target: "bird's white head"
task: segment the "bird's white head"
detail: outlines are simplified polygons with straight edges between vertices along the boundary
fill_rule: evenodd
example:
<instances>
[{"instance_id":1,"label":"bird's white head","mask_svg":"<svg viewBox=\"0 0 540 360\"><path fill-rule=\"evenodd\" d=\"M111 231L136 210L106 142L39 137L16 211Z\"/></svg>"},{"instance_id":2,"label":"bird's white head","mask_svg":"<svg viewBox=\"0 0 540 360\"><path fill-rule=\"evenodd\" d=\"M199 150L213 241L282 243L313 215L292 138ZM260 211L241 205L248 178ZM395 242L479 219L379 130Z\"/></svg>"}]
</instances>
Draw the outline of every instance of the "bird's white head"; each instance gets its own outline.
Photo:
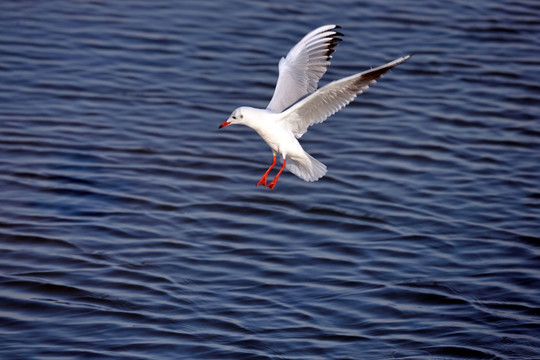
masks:
<instances>
[{"instance_id":1,"label":"bird's white head","mask_svg":"<svg viewBox=\"0 0 540 360\"><path fill-rule=\"evenodd\" d=\"M232 113L227 120L227 121L223 122L219 127L220 129L228 125L235 124L240 124L245 125L246 123L246 113L248 112L248 108L246 107L240 107L235 110Z\"/></svg>"}]
</instances>

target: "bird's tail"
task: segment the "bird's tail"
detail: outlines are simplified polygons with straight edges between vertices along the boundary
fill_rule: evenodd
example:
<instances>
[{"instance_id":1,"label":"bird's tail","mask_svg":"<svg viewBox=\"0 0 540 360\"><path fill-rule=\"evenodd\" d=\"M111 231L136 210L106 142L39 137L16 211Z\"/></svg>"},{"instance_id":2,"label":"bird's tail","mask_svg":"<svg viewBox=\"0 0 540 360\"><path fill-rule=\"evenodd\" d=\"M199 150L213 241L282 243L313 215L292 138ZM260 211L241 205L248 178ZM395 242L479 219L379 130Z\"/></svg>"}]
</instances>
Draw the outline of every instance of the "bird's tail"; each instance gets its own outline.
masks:
<instances>
[{"instance_id":1,"label":"bird's tail","mask_svg":"<svg viewBox=\"0 0 540 360\"><path fill-rule=\"evenodd\" d=\"M291 159L292 161L286 162L286 168L295 175L308 182L316 181L325 175L327 171L327 169L325 165L304 151L305 157L298 159Z\"/></svg>"}]
</instances>

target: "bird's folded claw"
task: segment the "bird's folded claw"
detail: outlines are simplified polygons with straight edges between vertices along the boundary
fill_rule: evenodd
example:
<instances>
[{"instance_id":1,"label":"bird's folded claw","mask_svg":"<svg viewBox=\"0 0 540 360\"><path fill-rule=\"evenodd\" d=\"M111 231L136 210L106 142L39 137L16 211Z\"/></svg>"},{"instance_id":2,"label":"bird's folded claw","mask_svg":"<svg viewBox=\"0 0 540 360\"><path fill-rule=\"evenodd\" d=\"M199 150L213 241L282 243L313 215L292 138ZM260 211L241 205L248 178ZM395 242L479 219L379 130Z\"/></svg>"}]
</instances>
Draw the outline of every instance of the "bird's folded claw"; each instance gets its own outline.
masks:
<instances>
[{"instance_id":1,"label":"bird's folded claw","mask_svg":"<svg viewBox=\"0 0 540 360\"><path fill-rule=\"evenodd\" d=\"M276 184L275 178L274 180L267 185L264 186L268 188L269 188L273 190Z\"/></svg>"},{"instance_id":2,"label":"bird's folded claw","mask_svg":"<svg viewBox=\"0 0 540 360\"><path fill-rule=\"evenodd\" d=\"M265 174L260 180L257 184L256 187L261 186L259 185L267 186L267 175Z\"/></svg>"}]
</instances>

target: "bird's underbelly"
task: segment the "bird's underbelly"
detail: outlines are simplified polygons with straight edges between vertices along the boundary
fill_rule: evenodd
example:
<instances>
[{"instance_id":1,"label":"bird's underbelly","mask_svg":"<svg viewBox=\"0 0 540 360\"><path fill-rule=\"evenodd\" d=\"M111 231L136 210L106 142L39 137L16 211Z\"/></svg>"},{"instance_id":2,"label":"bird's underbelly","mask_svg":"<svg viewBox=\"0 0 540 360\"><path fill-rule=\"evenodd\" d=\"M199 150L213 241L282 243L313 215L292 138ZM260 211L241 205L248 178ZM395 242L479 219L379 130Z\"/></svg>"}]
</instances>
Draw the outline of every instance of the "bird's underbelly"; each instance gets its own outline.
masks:
<instances>
[{"instance_id":1,"label":"bird's underbelly","mask_svg":"<svg viewBox=\"0 0 540 360\"><path fill-rule=\"evenodd\" d=\"M293 157L302 156L304 152L300 144L293 134L289 132L283 131L274 131L273 132L259 133L259 134L265 141L267 143L274 153L280 154L283 156Z\"/></svg>"}]
</instances>

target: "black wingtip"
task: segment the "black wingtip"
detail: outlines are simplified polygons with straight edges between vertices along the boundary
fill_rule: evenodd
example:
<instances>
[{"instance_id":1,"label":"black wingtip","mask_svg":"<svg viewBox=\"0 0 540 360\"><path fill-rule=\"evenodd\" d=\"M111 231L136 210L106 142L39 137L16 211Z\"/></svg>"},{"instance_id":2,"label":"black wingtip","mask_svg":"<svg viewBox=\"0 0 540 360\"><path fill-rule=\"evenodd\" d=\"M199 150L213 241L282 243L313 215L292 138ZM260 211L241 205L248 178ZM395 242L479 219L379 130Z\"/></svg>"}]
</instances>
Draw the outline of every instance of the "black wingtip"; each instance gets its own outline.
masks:
<instances>
[{"instance_id":1,"label":"black wingtip","mask_svg":"<svg viewBox=\"0 0 540 360\"><path fill-rule=\"evenodd\" d=\"M337 36L344 36L342 33L335 31L332 35L328 37L329 41L327 45L327 50L326 55L327 59L325 60L329 61L331 58L331 54L335 52L335 47L343 40ZM338 25L337 25L333 29L340 28L342 27Z\"/></svg>"}]
</instances>

